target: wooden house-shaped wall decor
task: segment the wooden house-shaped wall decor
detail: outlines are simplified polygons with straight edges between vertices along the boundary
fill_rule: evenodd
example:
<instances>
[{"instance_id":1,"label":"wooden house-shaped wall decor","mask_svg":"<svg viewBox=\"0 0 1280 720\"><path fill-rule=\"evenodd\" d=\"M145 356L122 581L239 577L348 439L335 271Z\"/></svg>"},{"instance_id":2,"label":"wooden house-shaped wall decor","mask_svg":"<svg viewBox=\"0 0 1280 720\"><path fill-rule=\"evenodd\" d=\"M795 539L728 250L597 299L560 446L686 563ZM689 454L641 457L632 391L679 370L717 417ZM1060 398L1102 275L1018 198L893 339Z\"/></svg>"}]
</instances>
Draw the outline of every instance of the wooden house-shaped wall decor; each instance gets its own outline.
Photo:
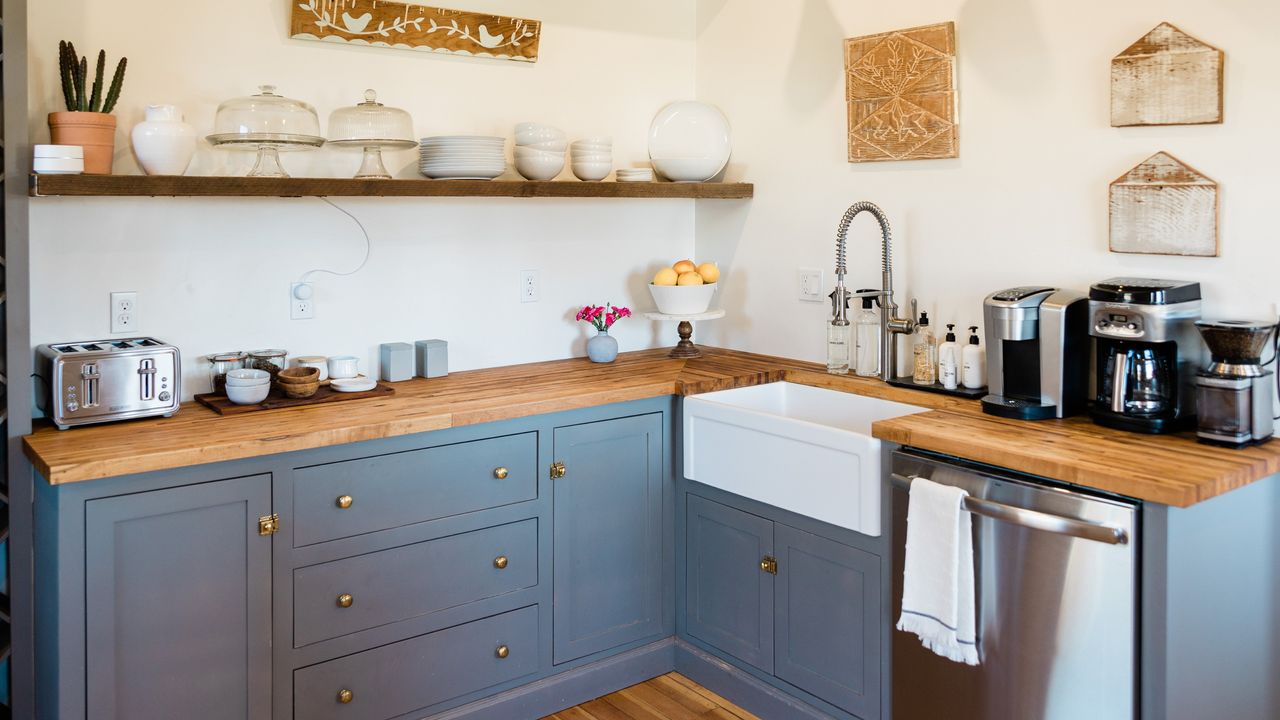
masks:
<instances>
[{"instance_id":1,"label":"wooden house-shaped wall decor","mask_svg":"<svg viewBox=\"0 0 1280 720\"><path fill-rule=\"evenodd\" d=\"M1195 256L1217 256L1219 252L1218 223L1218 185L1212 180L1164 151L1152 156L1113 182L1110 187L1110 248L1111 252Z\"/></svg>"},{"instance_id":2,"label":"wooden house-shaped wall decor","mask_svg":"<svg viewBox=\"0 0 1280 720\"><path fill-rule=\"evenodd\" d=\"M1162 23L1111 61L1111 125L1115 127L1222 123L1224 52L1185 33L1169 23Z\"/></svg>"}]
</instances>

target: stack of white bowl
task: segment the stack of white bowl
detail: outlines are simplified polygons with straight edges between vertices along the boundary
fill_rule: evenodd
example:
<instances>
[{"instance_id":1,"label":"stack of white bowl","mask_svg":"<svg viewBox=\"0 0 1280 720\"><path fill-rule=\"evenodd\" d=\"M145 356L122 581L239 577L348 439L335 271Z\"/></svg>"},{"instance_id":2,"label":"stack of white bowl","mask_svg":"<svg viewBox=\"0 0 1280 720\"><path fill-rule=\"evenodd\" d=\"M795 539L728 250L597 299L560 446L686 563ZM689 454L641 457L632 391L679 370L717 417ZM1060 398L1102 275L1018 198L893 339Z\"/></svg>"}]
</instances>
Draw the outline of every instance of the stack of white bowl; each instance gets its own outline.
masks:
<instances>
[{"instance_id":1,"label":"stack of white bowl","mask_svg":"<svg viewBox=\"0 0 1280 720\"><path fill-rule=\"evenodd\" d=\"M563 170L567 145L567 136L562 130L548 125L530 122L523 122L515 125L515 139L514 158L517 172L527 180L544 181L553 179Z\"/></svg>"},{"instance_id":2,"label":"stack of white bowl","mask_svg":"<svg viewBox=\"0 0 1280 720\"><path fill-rule=\"evenodd\" d=\"M420 171L425 176L438 179L460 179L491 180L506 171L505 138L488 136L437 136L420 139Z\"/></svg>"},{"instance_id":3,"label":"stack of white bowl","mask_svg":"<svg viewBox=\"0 0 1280 720\"><path fill-rule=\"evenodd\" d=\"M588 137L574 141L570 146L572 170L574 175L584 181L597 181L602 180L609 175L613 168L612 145L612 137Z\"/></svg>"},{"instance_id":4,"label":"stack of white bowl","mask_svg":"<svg viewBox=\"0 0 1280 720\"><path fill-rule=\"evenodd\" d=\"M652 168L619 168L616 172L616 180L619 182L652 182L654 179L654 174Z\"/></svg>"},{"instance_id":5,"label":"stack of white bowl","mask_svg":"<svg viewBox=\"0 0 1280 720\"><path fill-rule=\"evenodd\" d=\"M225 394L230 401L236 404L246 405L262 403L267 397L271 387L271 374L265 370L253 369L237 369L226 372L225 383Z\"/></svg>"}]
</instances>

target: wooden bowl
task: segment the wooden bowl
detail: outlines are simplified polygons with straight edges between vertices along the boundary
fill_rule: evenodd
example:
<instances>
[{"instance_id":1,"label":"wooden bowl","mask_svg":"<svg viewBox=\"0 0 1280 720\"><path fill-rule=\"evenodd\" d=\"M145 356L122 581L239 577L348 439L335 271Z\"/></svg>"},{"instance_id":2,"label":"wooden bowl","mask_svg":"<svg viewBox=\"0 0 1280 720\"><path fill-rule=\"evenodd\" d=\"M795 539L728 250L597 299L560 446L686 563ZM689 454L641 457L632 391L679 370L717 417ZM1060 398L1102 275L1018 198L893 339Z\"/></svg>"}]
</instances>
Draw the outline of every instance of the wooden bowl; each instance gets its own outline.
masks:
<instances>
[{"instance_id":1,"label":"wooden bowl","mask_svg":"<svg viewBox=\"0 0 1280 720\"><path fill-rule=\"evenodd\" d=\"M309 398L315 394L319 387L319 381L316 380L308 383L280 383L279 388L286 397L297 399Z\"/></svg>"},{"instance_id":2,"label":"wooden bowl","mask_svg":"<svg viewBox=\"0 0 1280 720\"><path fill-rule=\"evenodd\" d=\"M285 385L304 385L319 382L319 369L316 367L294 367L286 369L280 371L277 376L277 381L282 387Z\"/></svg>"}]
</instances>

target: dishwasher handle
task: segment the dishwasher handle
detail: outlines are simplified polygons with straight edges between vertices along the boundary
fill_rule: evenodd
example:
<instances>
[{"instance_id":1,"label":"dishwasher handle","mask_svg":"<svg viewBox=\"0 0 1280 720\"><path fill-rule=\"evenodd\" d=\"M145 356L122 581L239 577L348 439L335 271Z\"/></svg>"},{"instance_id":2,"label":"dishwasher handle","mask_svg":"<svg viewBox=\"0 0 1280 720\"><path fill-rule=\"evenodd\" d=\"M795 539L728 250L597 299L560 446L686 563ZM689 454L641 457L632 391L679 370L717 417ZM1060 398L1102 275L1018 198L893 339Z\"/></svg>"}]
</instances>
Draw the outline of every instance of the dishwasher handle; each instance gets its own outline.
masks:
<instances>
[{"instance_id":1,"label":"dishwasher handle","mask_svg":"<svg viewBox=\"0 0 1280 720\"><path fill-rule=\"evenodd\" d=\"M1125 529L1103 524L1092 523L1049 513L1017 507L974 497L968 496L963 499L963 508L974 514L1028 528L1115 545L1128 544L1129 536ZM911 482L920 476L906 476L896 473L889 473L894 486L909 491Z\"/></svg>"}]
</instances>

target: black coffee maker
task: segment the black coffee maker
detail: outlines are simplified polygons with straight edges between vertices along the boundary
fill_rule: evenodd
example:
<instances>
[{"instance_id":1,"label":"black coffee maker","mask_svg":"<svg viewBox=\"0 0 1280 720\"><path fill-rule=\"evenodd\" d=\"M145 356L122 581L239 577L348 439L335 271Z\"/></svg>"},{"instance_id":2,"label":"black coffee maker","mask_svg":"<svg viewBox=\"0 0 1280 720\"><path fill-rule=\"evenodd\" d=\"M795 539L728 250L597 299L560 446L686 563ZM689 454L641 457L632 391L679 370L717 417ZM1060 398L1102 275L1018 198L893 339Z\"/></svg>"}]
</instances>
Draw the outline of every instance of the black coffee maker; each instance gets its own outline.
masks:
<instances>
[{"instance_id":1,"label":"black coffee maker","mask_svg":"<svg viewBox=\"0 0 1280 720\"><path fill-rule=\"evenodd\" d=\"M1199 283L1138 278L1113 278L1090 286L1090 335L1094 337L1095 385L1090 413L1095 422L1105 426L1138 432L1161 433L1191 428L1194 421L1194 383L1197 371L1204 366L1205 349L1194 323L1201 317L1201 299Z\"/></svg>"}]
</instances>

